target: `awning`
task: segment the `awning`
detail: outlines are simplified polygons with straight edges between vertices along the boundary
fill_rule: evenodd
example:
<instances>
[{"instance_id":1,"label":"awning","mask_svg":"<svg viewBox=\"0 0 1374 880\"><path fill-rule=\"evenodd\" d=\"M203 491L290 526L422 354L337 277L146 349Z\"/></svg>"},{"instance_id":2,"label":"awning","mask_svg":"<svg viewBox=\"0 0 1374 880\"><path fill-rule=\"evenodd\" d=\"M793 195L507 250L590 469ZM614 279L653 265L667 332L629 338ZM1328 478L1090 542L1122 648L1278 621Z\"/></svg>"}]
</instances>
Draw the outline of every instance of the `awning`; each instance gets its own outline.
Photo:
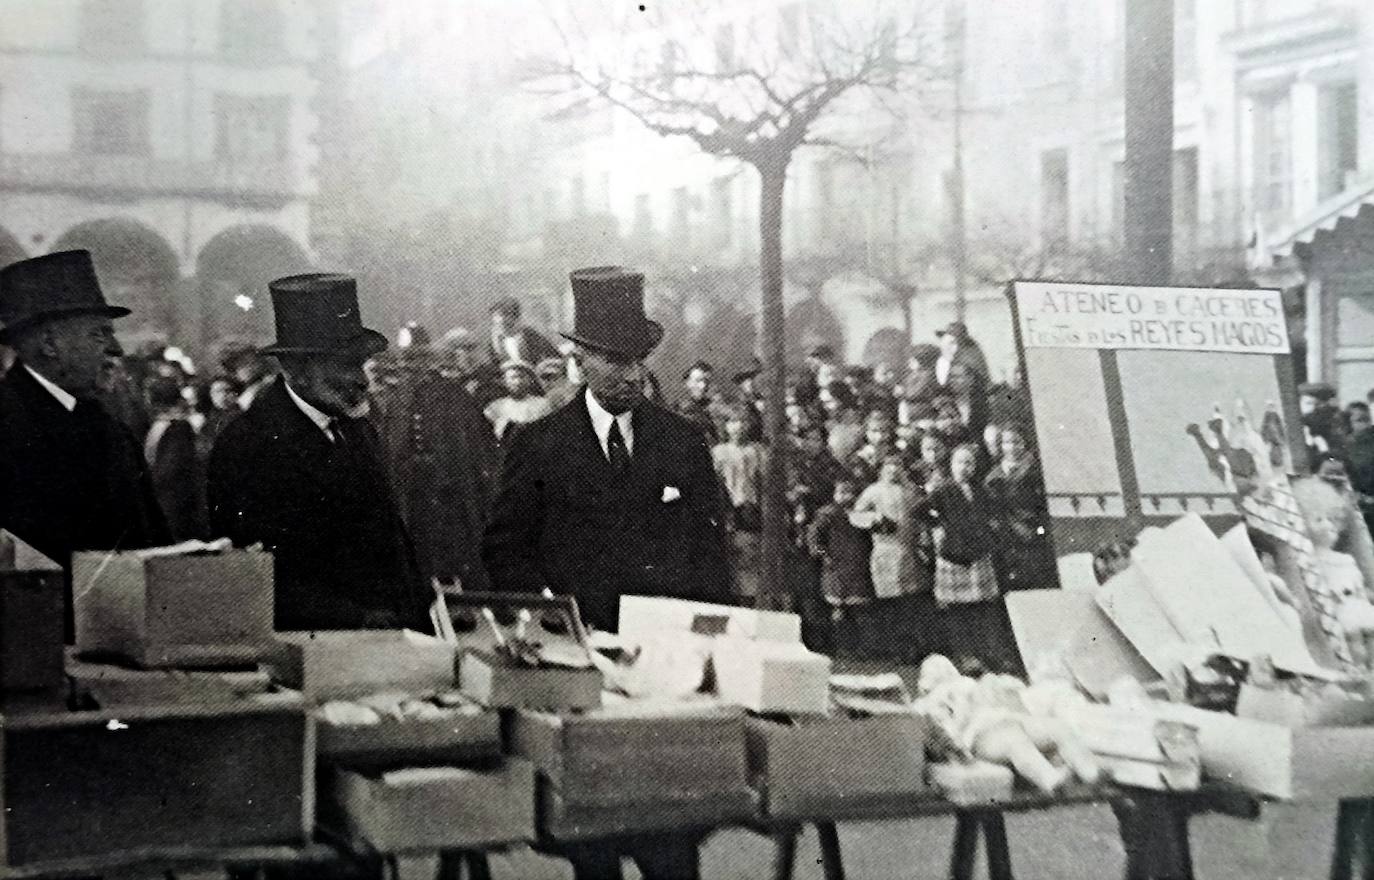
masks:
<instances>
[{"instance_id":1,"label":"awning","mask_svg":"<svg viewBox=\"0 0 1374 880\"><path fill-rule=\"evenodd\" d=\"M1333 230L1342 219L1356 217L1364 206L1374 204L1374 178L1355 185L1321 203L1305 216L1279 230L1271 236L1257 235L1258 248L1270 261L1290 256L1300 246L1310 245L1320 232Z\"/></svg>"}]
</instances>

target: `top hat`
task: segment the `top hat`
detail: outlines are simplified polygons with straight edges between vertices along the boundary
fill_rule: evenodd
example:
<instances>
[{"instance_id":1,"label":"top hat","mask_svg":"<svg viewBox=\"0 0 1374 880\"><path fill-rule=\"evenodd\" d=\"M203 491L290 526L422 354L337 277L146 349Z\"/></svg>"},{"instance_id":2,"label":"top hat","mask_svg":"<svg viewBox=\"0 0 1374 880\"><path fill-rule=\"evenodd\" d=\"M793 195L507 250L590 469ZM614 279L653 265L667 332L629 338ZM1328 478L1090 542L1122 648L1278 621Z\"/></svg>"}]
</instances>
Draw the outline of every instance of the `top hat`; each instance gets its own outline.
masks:
<instances>
[{"instance_id":1,"label":"top hat","mask_svg":"<svg viewBox=\"0 0 1374 880\"><path fill-rule=\"evenodd\" d=\"M1337 396L1337 391L1335 387L1329 383L1314 381L1303 383L1298 390L1300 395L1309 396L1321 401L1329 401Z\"/></svg>"},{"instance_id":2,"label":"top hat","mask_svg":"<svg viewBox=\"0 0 1374 880\"><path fill-rule=\"evenodd\" d=\"M644 309L644 275L618 265L576 269L570 276L574 300L574 327L572 332L560 334L574 342L591 348L641 360L651 352L663 336L663 326L647 318Z\"/></svg>"},{"instance_id":3,"label":"top hat","mask_svg":"<svg viewBox=\"0 0 1374 880\"><path fill-rule=\"evenodd\" d=\"M341 274L313 273L285 277L270 282L277 338L273 345L261 349L261 353L269 355L292 354L322 354L355 350L368 356L387 349L387 339L378 332L362 325L358 303L355 278Z\"/></svg>"},{"instance_id":4,"label":"top hat","mask_svg":"<svg viewBox=\"0 0 1374 880\"><path fill-rule=\"evenodd\" d=\"M53 253L13 263L0 270L0 343L11 340L16 331L50 320L81 315L98 315L110 318L124 317L131 313L129 309L107 304L94 269L89 250L72 250Z\"/></svg>"}]
</instances>

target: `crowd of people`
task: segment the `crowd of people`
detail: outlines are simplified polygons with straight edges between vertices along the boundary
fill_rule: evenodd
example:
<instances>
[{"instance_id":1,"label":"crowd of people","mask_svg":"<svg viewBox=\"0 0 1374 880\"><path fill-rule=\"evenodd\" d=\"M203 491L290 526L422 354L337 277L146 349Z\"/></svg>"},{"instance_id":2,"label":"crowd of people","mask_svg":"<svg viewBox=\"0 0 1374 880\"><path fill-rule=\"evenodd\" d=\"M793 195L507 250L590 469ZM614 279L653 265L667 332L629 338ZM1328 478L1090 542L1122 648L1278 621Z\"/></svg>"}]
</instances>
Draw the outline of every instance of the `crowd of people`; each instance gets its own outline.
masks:
<instances>
[{"instance_id":1,"label":"crowd of people","mask_svg":"<svg viewBox=\"0 0 1374 880\"><path fill-rule=\"evenodd\" d=\"M1016 384L992 384L985 356L962 323L939 330L935 343L914 345L902 375L890 364L846 365L828 345L815 345L786 388L787 491L793 542L786 575L795 606L805 616L807 641L821 650L916 659L930 651L947 652L993 668L1015 669L1016 655L999 598L1003 591L1054 584L1054 566L1027 402ZM574 398L582 382L577 356L522 323L519 302L504 299L492 309L489 335L456 328L435 341L421 325L406 326L397 345L367 362L369 416L380 432L389 473L425 575L483 590L490 584L478 550L499 486L503 444L518 427L545 417ZM139 437L173 539L212 536L205 489L210 452L227 424L248 408L277 373L276 360L247 345L228 346L207 376L177 347L149 345L123 358L102 383L104 406ZM675 396L650 374L643 393L691 422L707 439L723 499L735 599L750 602L758 591L764 478L768 458L762 366L757 361L720 382L710 362L697 361L683 373Z\"/></svg>"}]
</instances>

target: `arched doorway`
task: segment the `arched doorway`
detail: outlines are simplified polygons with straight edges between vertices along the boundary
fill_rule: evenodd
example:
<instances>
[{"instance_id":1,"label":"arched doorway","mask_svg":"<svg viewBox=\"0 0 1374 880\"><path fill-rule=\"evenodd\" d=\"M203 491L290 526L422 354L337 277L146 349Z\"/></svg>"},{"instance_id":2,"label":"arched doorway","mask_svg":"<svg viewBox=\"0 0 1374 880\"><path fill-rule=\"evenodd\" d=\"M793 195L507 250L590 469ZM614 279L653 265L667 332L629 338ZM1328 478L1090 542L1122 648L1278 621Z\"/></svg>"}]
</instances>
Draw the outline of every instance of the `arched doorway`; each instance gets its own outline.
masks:
<instances>
[{"instance_id":1,"label":"arched doorway","mask_svg":"<svg viewBox=\"0 0 1374 880\"><path fill-rule=\"evenodd\" d=\"M875 332L866 342L862 356L862 362L869 366L874 366L885 362L899 372L903 371L907 362L911 344L902 331L891 327L885 327Z\"/></svg>"},{"instance_id":2,"label":"arched doorway","mask_svg":"<svg viewBox=\"0 0 1374 880\"><path fill-rule=\"evenodd\" d=\"M132 314L119 323L121 334L134 339L178 335L176 290L180 275L179 264L174 251L158 233L136 221L125 219L103 219L80 224L60 236L51 248L53 252L75 249L89 249L107 301L131 308Z\"/></svg>"},{"instance_id":3,"label":"arched doorway","mask_svg":"<svg viewBox=\"0 0 1374 880\"><path fill-rule=\"evenodd\" d=\"M275 278L311 271L312 266L302 248L282 232L269 225L234 226L213 237L199 253L196 268L196 286L200 307L199 343L202 351L209 351L229 340L266 345L273 337L273 321L268 283Z\"/></svg>"},{"instance_id":4,"label":"arched doorway","mask_svg":"<svg viewBox=\"0 0 1374 880\"><path fill-rule=\"evenodd\" d=\"M812 296L798 303L789 310L785 320L786 343L788 364L794 368L803 363L810 349L821 343L829 344L841 357L845 350L845 335L843 325L832 310L818 297Z\"/></svg>"},{"instance_id":5,"label":"arched doorway","mask_svg":"<svg viewBox=\"0 0 1374 880\"><path fill-rule=\"evenodd\" d=\"M18 241L4 228L0 226L0 267L6 266L14 262L26 259L28 255Z\"/></svg>"}]
</instances>

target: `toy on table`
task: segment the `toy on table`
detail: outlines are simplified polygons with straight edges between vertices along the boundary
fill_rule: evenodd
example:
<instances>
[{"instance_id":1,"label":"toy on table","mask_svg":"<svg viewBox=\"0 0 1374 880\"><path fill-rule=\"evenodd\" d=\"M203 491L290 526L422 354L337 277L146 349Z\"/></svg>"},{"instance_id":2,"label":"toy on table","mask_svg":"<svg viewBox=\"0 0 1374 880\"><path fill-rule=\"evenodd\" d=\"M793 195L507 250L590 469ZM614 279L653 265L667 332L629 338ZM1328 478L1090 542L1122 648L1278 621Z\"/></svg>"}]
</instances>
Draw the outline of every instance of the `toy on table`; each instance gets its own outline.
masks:
<instances>
[{"instance_id":1,"label":"toy on table","mask_svg":"<svg viewBox=\"0 0 1374 880\"><path fill-rule=\"evenodd\" d=\"M1318 570L1328 592L1335 600L1336 621L1344 634L1351 659L1358 668L1368 671L1374 664L1374 607L1362 572L1353 556L1336 548L1346 539L1351 528L1364 526L1356 510L1342 493L1322 479L1308 479L1294 482L1292 490L1302 510Z\"/></svg>"},{"instance_id":2,"label":"toy on table","mask_svg":"<svg viewBox=\"0 0 1374 880\"><path fill-rule=\"evenodd\" d=\"M949 658L932 654L921 664L914 710L930 718L952 752L964 760L977 759L1008 766L1043 792L1054 792L1075 778L1091 784L1101 779L1101 768L1095 757L1075 736L1067 723L1053 715L1030 713L1031 704L1042 712L1064 712L1074 697L1055 684L1037 690L1008 675L986 675L977 680L960 674Z\"/></svg>"}]
</instances>

